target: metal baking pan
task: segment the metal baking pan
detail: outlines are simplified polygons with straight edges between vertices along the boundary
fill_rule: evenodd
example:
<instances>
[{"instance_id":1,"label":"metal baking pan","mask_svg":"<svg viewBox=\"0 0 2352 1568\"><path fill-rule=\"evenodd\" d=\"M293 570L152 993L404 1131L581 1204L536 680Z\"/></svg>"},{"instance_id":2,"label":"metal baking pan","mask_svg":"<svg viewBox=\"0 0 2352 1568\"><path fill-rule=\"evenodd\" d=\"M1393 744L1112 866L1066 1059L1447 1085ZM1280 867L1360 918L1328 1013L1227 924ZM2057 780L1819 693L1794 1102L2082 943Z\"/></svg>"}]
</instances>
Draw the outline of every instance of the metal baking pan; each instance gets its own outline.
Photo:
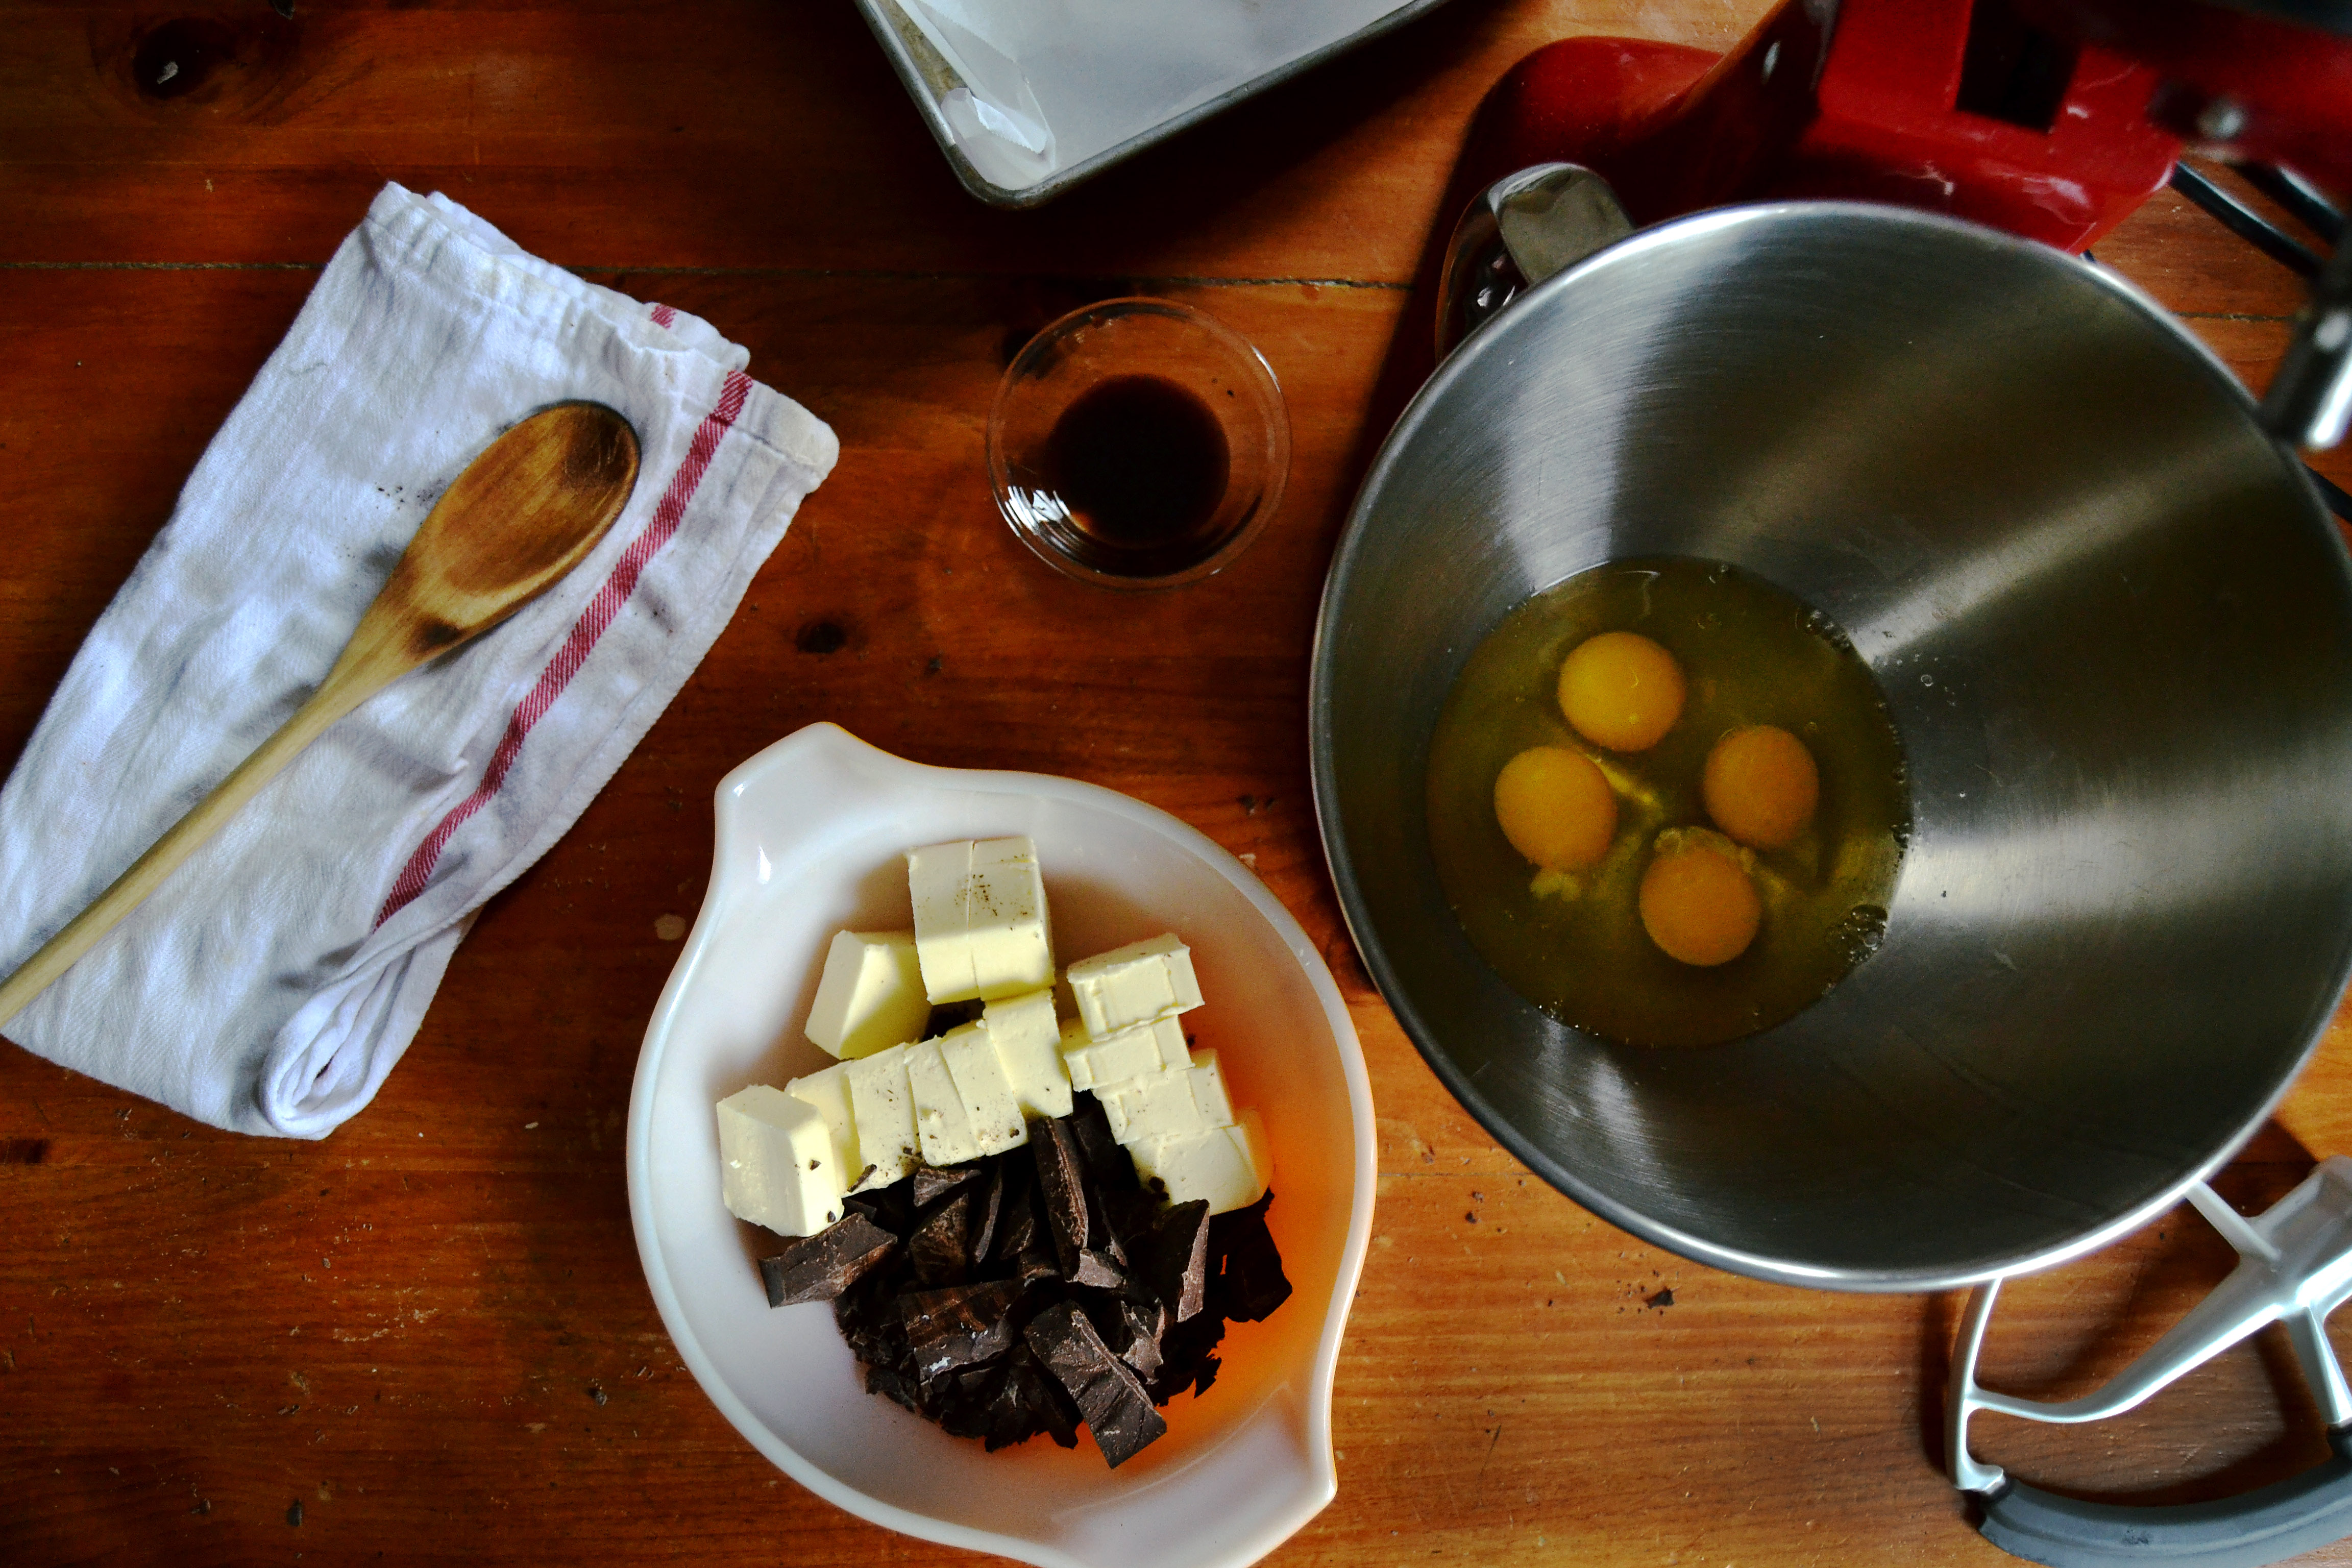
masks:
<instances>
[{"instance_id":1,"label":"metal baking pan","mask_svg":"<svg viewBox=\"0 0 2352 1568\"><path fill-rule=\"evenodd\" d=\"M1403 0L1366 25L1326 45L1290 57L1215 97L1156 121L1143 131L1023 185L1000 184L982 173L960 145L940 103L945 95L965 85L956 70L895 0L856 1L962 186L981 202L1002 208L1019 209L1040 205L1096 174L1190 126L1436 8L1444 0Z\"/></svg>"}]
</instances>

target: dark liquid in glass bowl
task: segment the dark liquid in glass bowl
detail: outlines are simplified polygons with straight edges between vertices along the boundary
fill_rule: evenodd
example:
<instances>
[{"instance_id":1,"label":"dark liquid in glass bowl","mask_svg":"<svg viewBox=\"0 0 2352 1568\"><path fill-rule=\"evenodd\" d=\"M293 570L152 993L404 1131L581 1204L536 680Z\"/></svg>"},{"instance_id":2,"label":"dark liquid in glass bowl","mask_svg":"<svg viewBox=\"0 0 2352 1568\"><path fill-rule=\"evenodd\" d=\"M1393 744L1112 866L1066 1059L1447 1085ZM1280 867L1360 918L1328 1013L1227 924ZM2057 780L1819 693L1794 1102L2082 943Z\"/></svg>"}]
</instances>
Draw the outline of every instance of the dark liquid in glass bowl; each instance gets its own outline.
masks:
<instances>
[{"instance_id":1,"label":"dark liquid in glass bowl","mask_svg":"<svg viewBox=\"0 0 2352 1568\"><path fill-rule=\"evenodd\" d=\"M1153 554L1196 541L1215 517L1227 488L1231 460L1226 437L1215 414L1195 395L1171 380L1150 374L1125 374L1106 379L1075 399L1057 419L1048 438L1045 460L1051 482L1078 529L1108 551L1121 554Z\"/></svg>"}]
</instances>

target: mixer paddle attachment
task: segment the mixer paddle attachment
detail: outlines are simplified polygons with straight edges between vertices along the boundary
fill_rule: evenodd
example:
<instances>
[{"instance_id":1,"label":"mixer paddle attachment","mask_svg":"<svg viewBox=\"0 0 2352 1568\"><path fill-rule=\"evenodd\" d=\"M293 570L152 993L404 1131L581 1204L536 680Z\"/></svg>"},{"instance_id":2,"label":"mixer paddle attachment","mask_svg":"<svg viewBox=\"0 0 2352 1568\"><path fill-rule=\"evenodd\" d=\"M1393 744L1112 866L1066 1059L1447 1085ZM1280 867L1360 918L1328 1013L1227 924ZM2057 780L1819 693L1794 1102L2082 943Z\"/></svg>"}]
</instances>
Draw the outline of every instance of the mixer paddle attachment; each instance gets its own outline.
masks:
<instances>
[{"instance_id":1,"label":"mixer paddle attachment","mask_svg":"<svg viewBox=\"0 0 2352 1568\"><path fill-rule=\"evenodd\" d=\"M1984 1536L2013 1555L2057 1568L2162 1563L2168 1568L2261 1568L2352 1533L2352 1390L2326 1337L2326 1320L2352 1292L2352 1158L2328 1157L2294 1190L2258 1218L2244 1218L2203 1183L2188 1189L2189 1201L2242 1257L2232 1273L2157 1342L2102 1388L2078 1399L2046 1404L1982 1389L1975 1375L2000 1279L1977 1286L1969 1299L1947 1393L1948 1445L1954 1484L1980 1501ZM2079 1501L2030 1487L1972 1458L1966 1442L1969 1419L1980 1409L2059 1425L2101 1419L2127 1411L2196 1367L2274 1321L2285 1326L2300 1368L2326 1418L2334 1458L2294 1478L2235 1498L2186 1506L2126 1507Z\"/></svg>"}]
</instances>

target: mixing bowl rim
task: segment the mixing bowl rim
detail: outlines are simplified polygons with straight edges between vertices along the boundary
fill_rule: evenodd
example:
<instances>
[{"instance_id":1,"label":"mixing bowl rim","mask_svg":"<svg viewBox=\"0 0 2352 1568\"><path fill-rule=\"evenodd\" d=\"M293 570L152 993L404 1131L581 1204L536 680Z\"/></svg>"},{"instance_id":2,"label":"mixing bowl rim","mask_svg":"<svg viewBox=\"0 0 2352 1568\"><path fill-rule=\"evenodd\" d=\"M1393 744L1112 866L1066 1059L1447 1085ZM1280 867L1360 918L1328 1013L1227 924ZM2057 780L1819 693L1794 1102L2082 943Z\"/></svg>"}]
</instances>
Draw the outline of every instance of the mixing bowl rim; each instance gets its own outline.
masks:
<instances>
[{"instance_id":1,"label":"mixing bowl rim","mask_svg":"<svg viewBox=\"0 0 2352 1568\"><path fill-rule=\"evenodd\" d=\"M1348 1145L1325 1148L1329 1173L1345 1172L1345 1215L1335 1269L1306 1355L1259 1404L1218 1415L1227 1432L1197 1456L1067 1514L1118 1515L1173 1489L1198 1487L1203 1461L1255 1430L1280 1431L1305 1484L1267 1483L1267 1505L1239 1540L1171 1546L1160 1557L1190 1568L1245 1568L1295 1535L1337 1496L1333 1402L1340 1354L1370 1247L1375 1209L1377 1124L1369 1067L1345 996L1317 943L1257 873L1194 826L1148 801L1080 778L1010 769L968 768L922 763L884 749L828 721L801 726L733 766L715 788L711 870L702 901L646 1024L633 1079L625 1128L626 1186L633 1240L657 1315L699 1388L727 1422L780 1471L847 1513L904 1534L1050 1568L1101 1568L1106 1557L1055 1540L964 1521L875 1495L806 1454L753 1407L683 1301L693 1284L672 1270L665 1205L658 1105L677 1092L664 1086L673 1057L695 1057L694 1030L683 1024L693 994L707 987L722 931L740 924L769 869L761 836L796 779L831 769L860 777L866 798L824 806L778 829L773 841L824 841L839 821L870 812L874 794L890 797L896 825L919 843L945 811L931 796L1052 802L1113 824L1120 840L1162 843L1244 904L1303 982L1328 1032L1328 1057L1339 1079L1329 1104L1344 1108ZM1297 1419L1280 1415L1281 1391L1297 1389ZM1295 1309L1314 1305L1314 1289L1303 1273Z\"/></svg>"},{"instance_id":2,"label":"mixing bowl rim","mask_svg":"<svg viewBox=\"0 0 2352 1568\"><path fill-rule=\"evenodd\" d=\"M1614 1226L1689 1259L1769 1282L1864 1293L1913 1293L1946 1290L2058 1265L2088 1255L2147 1226L2179 1204L2188 1190L2210 1176L2271 1117L2306 1066L2326 1031L2332 1009L2317 1017L2275 1088L2215 1150L2131 1209L2053 1247L1942 1267L1851 1268L1806 1264L1715 1243L1633 1209L1580 1180L1571 1169L1543 1152L1486 1099L1444 1049L1405 991L1369 919L1355 867L1339 832L1331 715L1334 679L1328 649L1348 583L1366 536L1369 506L1417 431L1452 388L1491 355L1509 353L1514 338L1591 274L1634 264L1646 252L1696 237L1755 225L1819 217L1931 231L2035 260L2064 262L2151 321L2252 420L2258 405L2221 358L2141 288L2114 271L2045 245L1956 217L1868 202L1788 201L1712 208L1639 230L1538 285L1454 350L1420 387L1388 432L1356 493L1327 572L1310 653L1309 766L1318 829L1345 923L1360 960L1417 1052L1459 1103L1513 1154L1562 1194ZM2280 466L2342 557L2347 547L2302 463L2274 443ZM2352 932L2338 952L2334 993L2340 999L2352 976ZM1425 734L1414 745L1425 756Z\"/></svg>"}]
</instances>

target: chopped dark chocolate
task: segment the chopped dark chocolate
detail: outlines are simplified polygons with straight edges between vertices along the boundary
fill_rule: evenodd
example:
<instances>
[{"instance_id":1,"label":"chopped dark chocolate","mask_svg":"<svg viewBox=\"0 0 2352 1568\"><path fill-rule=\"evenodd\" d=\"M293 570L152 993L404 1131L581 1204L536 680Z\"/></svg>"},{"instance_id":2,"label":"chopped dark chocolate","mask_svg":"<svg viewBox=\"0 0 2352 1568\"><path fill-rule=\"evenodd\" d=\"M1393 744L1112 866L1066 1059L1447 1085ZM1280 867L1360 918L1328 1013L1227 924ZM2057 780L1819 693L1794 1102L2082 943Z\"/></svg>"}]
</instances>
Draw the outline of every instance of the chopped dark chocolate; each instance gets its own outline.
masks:
<instances>
[{"instance_id":1,"label":"chopped dark chocolate","mask_svg":"<svg viewBox=\"0 0 2352 1568\"><path fill-rule=\"evenodd\" d=\"M1218 1280L1219 1309L1227 1319L1241 1321L1262 1321L1290 1297L1293 1288L1282 1270L1279 1253L1265 1224L1273 1195L1269 1190L1253 1205L1214 1216L1211 1234L1222 1258Z\"/></svg>"},{"instance_id":2,"label":"chopped dark chocolate","mask_svg":"<svg viewBox=\"0 0 2352 1568\"><path fill-rule=\"evenodd\" d=\"M1203 1309L1210 1261L1211 1219L1206 1200L1197 1199L1164 1211L1156 1226L1147 1252L1144 1274L1148 1284L1169 1306L1177 1322L1189 1321Z\"/></svg>"},{"instance_id":3,"label":"chopped dark chocolate","mask_svg":"<svg viewBox=\"0 0 2352 1568\"><path fill-rule=\"evenodd\" d=\"M1119 1352L1120 1358L1133 1367L1140 1378L1148 1381L1156 1377L1163 1362L1161 1340L1171 1324L1170 1310L1165 1301L1152 1301L1148 1307L1129 1300L1121 1305L1128 1339Z\"/></svg>"},{"instance_id":4,"label":"chopped dark chocolate","mask_svg":"<svg viewBox=\"0 0 2352 1568\"><path fill-rule=\"evenodd\" d=\"M1122 1311L1123 1299L1115 1293L1097 1289L1069 1291L1066 1299L1087 1314L1098 1335L1115 1353L1126 1344L1127 1326Z\"/></svg>"},{"instance_id":5,"label":"chopped dark chocolate","mask_svg":"<svg viewBox=\"0 0 2352 1568\"><path fill-rule=\"evenodd\" d=\"M872 1223L864 1214L854 1211L816 1235L792 1240L780 1255L759 1261L761 1273L771 1307L835 1299L899 1245L899 1238Z\"/></svg>"},{"instance_id":6,"label":"chopped dark chocolate","mask_svg":"<svg viewBox=\"0 0 2352 1568\"><path fill-rule=\"evenodd\" d=\"M953 1287L900 1296L898 1307L918 1380L927 1380L947 1370L984 1362L1001 1354L1013 1343L1013 1325L1008 1313L1024 1288L1018 1281L998 1281Z\"/></svg>"},{"instance_id":7,"label":"chopped dark chocolate","mask_svg":"<svg viewBox=\"0 0 2352 1568\"><path fill-rule=\"evenodd\" d=\"M1013 1259L1037 1247L1049 1246L1043 1235L1035 1201L1035 1185L1026 1162L1016 1164L1008 1160L998 1165L1005 1179L1005 1195L996 1235L988 1256L993 1259Z\"/></svg>"},{"instance_id":8,"label":"chopped dark chocolate","mask_svg":"<svg viewBox=\"0 0 2352 1568\"><path fill-rule=\"evenodd\" d=\"M1043 1391L1034 1373L1023 1363L1028 1353L1024 1345L1015 1347L1003 1363L1003 1375L996 1386L986 1409L985 1447L990 1451L1021 1443L1043 1428L1043 1420L1035 1407Z\"/></svg>"},{"instance_id":9,"label":"chopped dark chocolate","mask_svg":"<svg viewBox=\"0 0 2352 1568\"><path fill-rule=\"evenodd\" d=\"M1045 1431L1059 1447L1076 1448L1081 1418L1080 1413L1066 1389L1039 1363L1036 1380L1042 1394L1036 1410Z\"/></svg>"},{"instance_id":10,"label":"chopped dark chocolate","mask_svg":"<svg viewBox=\"0 0 2352 1568\"><path fill-rule=\"evenodd\" d=\"M1003 1374L1001 1366L988 1365L970 1370L942 1381L952 1384L939 1403L939 1424L952 1436L984 1439L990 1432L990 1412Z\"/></svg>"},{"instance_id":11,"label":"chopped dark chocolate","mask_svg":"<svg viewBox=\"0 0 2352 1568\"><path fill-rule=\"evenodd\" d=\"M1130 1266L1139 1263L1150 1247L1157 1221L1165 1209L1164 1200L1145 1194L1139 1186L1130 1184L1125 1188L1106 1190L1099 1194L1099 1205L1112 1235L1117 1238Z\"/></svg>"},{"instance_id":12,"label":"chopped dark chocolate","mask_svg":"<svg viewBox=\"0 0 2352 1568\"><path fill-rule=\"evenodd\" d=\"M908 1258L918 1281L927 1286L961 1284L970 1276L972 1255L970 1233L973 1194L967 1189L936 1208L914 1228L907 1242Z\"/></svg>"},{"instance_id":13,"label":"chopped dark chocolate","mask_svg":"<svg viewBox=\"0 0 2352 1568\"><path fill-rule=\"evenodd\" d=\"M1000 1363L1000 1379L992 1385L986 1414L985 1444L990 1450L1023 1442L1042 1432L1051 1433L1057 1443L1066 1447L1076 1446L1077 1415L1066 1394L1045 1370L1025 1342L1015 1344Z\"/></svg>"},{"instance_id":14,"label":"chopped dark chocolate","mask_svg":"<svg viewBox=\"0 0 2352 1568\"><path fill-rule=\"evenodd\" d=\"M1167 1426L1132 1368L1112 1355L1084 1312L1066 1301L1049 1308L1034 1319L1024 1331L1028 1344L1072 1397L1106 1460L1114 1468L1165 1433Z\"/></svg>"},{"instance_id":15,"label":"chopped dark chocolate","mask_svg":"<svg viewBox=\"0 0 2352 1568\"><path fill-rule=\"evenodd\" d=\"M928 1209L936 1201L982 1178L987 1173L977 1163L940 1168L922 1167L915 1171L909 1179L913 1204L918 1211Z\"/></svg>"},{"instance_id":16,"label":"chopped dark chocolate","mask_svg":"<svg viewBox=\"0 0 2352 1568\"><path fill-rule=\"evenodd\" d=\"M851 1210L866 1213L877 1226L902 1238L909 1233L916 1219L909 1183L903 1180L886 1186L848 1195L845 1205Z\"/></svg>"},{"instance_id":17,"label":"chopped dark chocolate","mask_svg":"<svg viewBox=\"0 0 2352 1568\"><path fill-rule=\"evenodd\" d=\"M1145 1235L1160 1205L1139 1187L1131 1155L1118 1143L1097 1099L1089 1090L1074 1093L1074 1110L1066 1121L1075 1136L1086 1171L1093 1245L1108 1252L1122 1268L1128 1265L1130 1253L1129 1239Z\"/></svg>"},{"instance_id":18,"label":"chopped dark chocolate","mask_svg":"<svg viewBox=\"0 0 2352 1568\"><path fill-rule=\"evenodd\" d=\"M772 1299L832 1300L838 1327L865 1368L867 1387L953 1432L1000 1448L1044 1434L1072 1447L1083 1419L1110 1464L1121 1463L1166 1428L1153 1407L1184 1392L1205 1393L1216 1378L1227 1317L1263 1316L1290 1293L1264 1218L1267 1205L1212 1219L1200 1201L1169 1209L1142 1189L1091 1095L1081 1091L1072 1118L1030 1122L1030 1148L934 1170L849 1198L845 1220L761 1265ZM783 1299L786 1287L816 1293Z\"/></svg>"},{"instance_id":19,"label":"chopped dark chocolate","mask_svg":"<svg viewBox=\"0 0 2352 1568\"><path fill-rule=\"evenodd\" d=\"M1079 1252L1076 1268L1066 1276L1071 1283L1108 1290L1123 1290L1132 1288L1132 1280L1106 1250L1085 1248Z\"/></svg>"},{"instance_id":20,"label":"chopped dark chocolate","mask_svg":"<svg viewBox=\"0 0 2352 1568\"><path fill-rule=\"evenodd\" d=\"M1163 1365L1151 1388L1156 1400L1164 1403L1190 1387L1197 1394L1205 1392L1217 1374L1218 1362L1214 1351L1225 1333L1226 1322L1221 1314L1213 1310L1202 1312L1187 1321L1172 1325L1160 1339Z\"/></svg>"},{"instance_id":21,"label":"chopped dark chocolate","mask_svg":"<svg viewBox=\"0 0 2352 1568\"><path fill-rule=\"evenodd\" d=\"M1073 1112L1065 1120L1076 1140L1094 1184L1097 1188L1136 1184L1132 1158L1118 1142L1097 1098L1090 1091L1076 1091L1073 1097Z\"/></svg>"},{"instance_id":22,"label":"chopped dark chocolate","mask_svg":"<svg viewBox=\"0 0 2352 1568\"><path fill-rule=\"evenodd\" d=\"M892 1367L877 1363L868 1363L866 1366L866 1385L869 1392L885 1395L910 1411L921 1413L912 1386Z\"/></svg>"},{"instance_id":23,"label":"chopped dark chocolate","mask_svg":"<svg viewBox=\"0 0 2352 1568\"><path fill-rule=\"evenodd\" d=\"M1062 1273L1073 1276L1078 1266L1078 1254L1091 1244L1089 1205L1083 1183L1083 1161L1067 1119L1037 1119L1028 1123L1040 1198Z\"/></svg>"},{"instance_id":24,"label":"chopped dark chocolate","mask_svg":"<svg viewBox=\"0 0 2352 1568\"><path fill-rule=\"evenodd\" d=\"M1005 1168L1002 1162L989 1162L987 1186L974 1197L973 1218L971 1222L970 1253L974 1268L988 1257L1000 1222L1006 1187Z\"/></svg>"}]
</instances>

